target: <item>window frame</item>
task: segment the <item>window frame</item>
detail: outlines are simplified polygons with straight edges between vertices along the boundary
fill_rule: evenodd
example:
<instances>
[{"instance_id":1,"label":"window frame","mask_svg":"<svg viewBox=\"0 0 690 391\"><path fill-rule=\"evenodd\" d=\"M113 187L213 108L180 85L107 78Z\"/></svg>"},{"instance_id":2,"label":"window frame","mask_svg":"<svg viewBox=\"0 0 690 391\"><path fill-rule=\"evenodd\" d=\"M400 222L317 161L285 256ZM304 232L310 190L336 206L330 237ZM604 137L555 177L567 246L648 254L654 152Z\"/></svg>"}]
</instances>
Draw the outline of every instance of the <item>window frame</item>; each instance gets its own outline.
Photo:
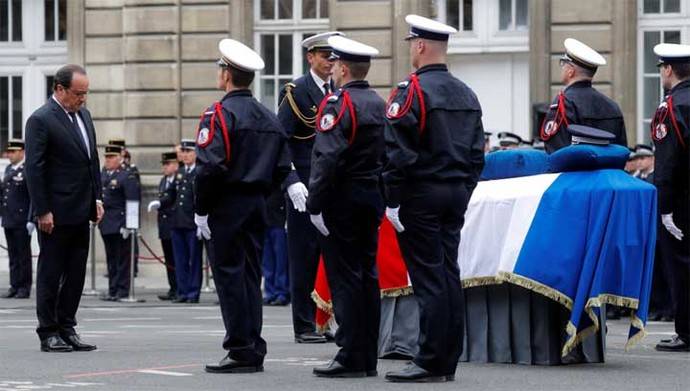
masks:
<instances>
[{"instance_id":1,"label":"window frame","mask_svg":"<svg viewBox=\"0 0 690 391\"><path fill-rule=\"evenodd\" d=\"M473 1L473 31L462 31L450 37L449 44L449 54L482 53L504 53L529 51L529 15L527 28L523 30L499 30L499 0ZM446 1L442 0L437 3L437 19L441 21L447 20Z\"/></svg>"},{"instance_id":2,"label":"window frame","mask_svg":"<svg viewBox=\"0 0 690 391\"><path fill-rule=\"evenodd\" d=\"M58 46L62 43L66 43L67 37L65 34L65 40L59 40L59 2L64 1L66 8L68 0L58 0L54 0L54 24L53 28L56 39L52 40L46 40L45 21L45 0L42 1L43 6L39 8L41 8L40 22L43 27L42 36L42 45L49 46ZM64 17L67 18L67 13ZM67 34L67 30L65 33Z\"/></svg>"},{"instance_id":3,"label":"window frame","mask_svg":"<svg viewBox=\"0 0 690 391\"><path fill-rule=\"evenodd\" d=\"M303 68L303 49L300 44L304 34L311 34L328 31L330 27L328 18L310 19L301 19L302 15L302 0L293 0L293 19L260 19L260 1L254 1L254 27L253 34L254 48L258 53L262 53L262 47L261 36L266 34L281 35L292 35L292 72L290 75L286 74L279 74L279 67L273 71L277 73L270 75L266 75L263 71L257 72L253 86L254 94L260 102L262 99L263 89L262 80L275 80L274 92L276 101L273 110L276 111L279 104L278 99L281 87L280 80L289 78L292 80L306 72ZM275 45L274 57L278 55L278 45ZM321 3L317 0L317 4Z\"/></svg>"},{"instance_id":4,"label":"window frame","mask_svg":"<svg viewBox=\"0 0 690 391\"><path fill-rule=\"evenodd\" d=\"M637 70L636 79L638 87L637 90L636 113L636 143L651 142L649 135L650 130L649 127L654 113L645 113L644 110L646 92L644 86L645 78L650 77L651 74L644 72L644 36L645 32L660 32L663 43L663 33L667 31L680 31L680 41L683 42L690 40L690 0L680 0L680 13L644 13L644 0L638 0L637 56ZM663 99L663 94L660 94L660 99ZM663 4L659 5L663 10Z\"/></svg>"}]
</instances>

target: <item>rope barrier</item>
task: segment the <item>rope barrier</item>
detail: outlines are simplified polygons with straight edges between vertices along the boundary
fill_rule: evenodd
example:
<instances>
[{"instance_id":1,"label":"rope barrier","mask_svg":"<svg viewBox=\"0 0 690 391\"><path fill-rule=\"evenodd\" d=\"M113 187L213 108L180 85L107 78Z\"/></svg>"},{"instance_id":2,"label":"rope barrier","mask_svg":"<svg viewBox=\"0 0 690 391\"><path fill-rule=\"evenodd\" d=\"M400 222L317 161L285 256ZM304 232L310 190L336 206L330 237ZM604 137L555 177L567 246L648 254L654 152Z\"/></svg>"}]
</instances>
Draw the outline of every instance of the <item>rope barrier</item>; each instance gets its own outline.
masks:
<instances>
[{"instance_id":1,"label":"rope barrier","mask_svg":"<svg viewBox=\"0 0 690 391\"><path fill-rule=\"evenodd\" d=\"M148 257L143 257L139 254L139 259L146 260L156 260L167 268L172 271L176 269L172 266L167 264L160 256L156 255L146 241L144 240L142 236L138 236L139 240L146 249L152 256L152 258Z\"/></svg>"}]
</instances>

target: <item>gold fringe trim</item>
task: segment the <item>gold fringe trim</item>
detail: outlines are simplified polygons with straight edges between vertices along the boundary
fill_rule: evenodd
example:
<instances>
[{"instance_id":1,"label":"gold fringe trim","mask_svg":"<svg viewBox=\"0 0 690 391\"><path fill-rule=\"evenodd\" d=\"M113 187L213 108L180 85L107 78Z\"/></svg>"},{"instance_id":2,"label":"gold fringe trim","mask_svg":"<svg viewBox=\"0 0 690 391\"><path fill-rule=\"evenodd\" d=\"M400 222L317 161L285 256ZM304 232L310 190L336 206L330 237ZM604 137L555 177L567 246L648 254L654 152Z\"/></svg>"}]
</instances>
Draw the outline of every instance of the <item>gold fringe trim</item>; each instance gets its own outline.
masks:
<instances>
[{"instance_id":1,"label":"gold fringe trim","mask_svg":"<svg viewBox=\"0 0 690 391\"><path fill-rule=\"evenodd\" d=\"M407 296L413 294L413 288L410 286L406 286L408 287L394 288L380 289L380 294L382 298L386 297L393 298L403 296Z\"/></svg>"},{"instance_id":2,"label":"gold fringe trim","mask_svg":"<svg viewBox=\"0 0 690 391\"><path fill-rule=\"evenodd\" d=\"M496 277L498 281L505 282L520 286L549 298L559 303L567 308L567 309L572 311L573 301L566 295L559 291L534 280L508 272L499 272L498 276Z\"/></svg>"},{"instance_id":3,"label":"gold fringe trim","mask_svg":"<svg viewBox=\"0 0 690 391\"><path fill-rule=\"evenodd\" d=\"M321 325L316 325L316 332L319 334L323 334L329 331L329 322L325 323L327 324Z\"/></svg>"},{"instance_id":4,"label":"gold fringe trim","mask_svg":"<svg viewBox=\"0 0 690 391\"><path fill-rule=\"evenodd\" d=\"M474 278L463 279L461 282L463 288L470 288L474 287L492 285L500 284L503 283L495 277L472 277Z\"/></svg>"},{"instance_id":5,"label":"gold fringe trim","mask_svg":"<svg viewBox=\"0 0 690 391\"><path fill-rule=\"evenodd\" d=\"M330 301L326 301L320 297L320 296L315 289L311 294L311 298L316 304L318 308L332 316L333 314L333 310L332 305Z\"/></svg>"},{"instance_id":6,"label":"gold fringe trim","mask_svg":"<svg viewBox=\"0 0 690 391\"><path fill-rule=\"evenodd\" d=\"M632 326L640 330L635 334L629 338L625 346L625 350L627 351L631 348L637 344L646 337L647 333L644 327L642 320L636 315L636 311L633 310L631 317L631 322Z\"/></svg>"}]
</instances>

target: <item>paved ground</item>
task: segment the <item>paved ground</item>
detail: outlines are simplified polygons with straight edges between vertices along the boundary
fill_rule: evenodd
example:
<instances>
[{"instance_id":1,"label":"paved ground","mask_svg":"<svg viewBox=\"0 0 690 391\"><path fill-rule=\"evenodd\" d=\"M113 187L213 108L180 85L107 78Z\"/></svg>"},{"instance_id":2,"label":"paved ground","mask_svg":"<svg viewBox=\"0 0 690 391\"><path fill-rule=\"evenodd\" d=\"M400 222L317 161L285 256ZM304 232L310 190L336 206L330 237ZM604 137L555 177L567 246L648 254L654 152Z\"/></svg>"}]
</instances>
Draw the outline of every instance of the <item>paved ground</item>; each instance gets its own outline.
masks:
<instances>
[{"instance_id":1,"label":"paved ground","mask_svg":"<svg viewBox=\"0 0 690 391\"><path fill-rule=\"evenodd\" d=\"M148 286L140 292L147 302L139 304L104 303L92 297L84 297L79 315L79 330L86 341L98 344L99 348L96 352L59 354L40 353L34 330L36 324L33 300L0 299L0 390L54 389L115 390L255 390L278 389L282 391L299 390L398 390L402 389L467 390L643 390L690 390L690 354L657 353L652 346L660 338L672 334L672 325L665 323L650 323L650 334L641 345L626 353L622 350L627 332L627 324L621 320L609 323L607 364L558 367L535 367L515 365L494 365L460 364L457 382L437 385L397 385L386 383L382 377L350 380L329 380L312 377L311 367L326 362L335 352L333 344L312 346L293 344L289 308L266 308L264 315L264 333L269 349L264 373L249 375L211 375L203 372L203 364L219 360L224 355L219 346L224 333L218 307L213 304L213 294L204 294L199 305L172 305L158 301L154 294L162 291L157 278L142 278L140 284ZM379 373L402 367L403 361L380 360ZM5 290L6 273L0 273L0 290Z\"/></svg>"}]
</instances>

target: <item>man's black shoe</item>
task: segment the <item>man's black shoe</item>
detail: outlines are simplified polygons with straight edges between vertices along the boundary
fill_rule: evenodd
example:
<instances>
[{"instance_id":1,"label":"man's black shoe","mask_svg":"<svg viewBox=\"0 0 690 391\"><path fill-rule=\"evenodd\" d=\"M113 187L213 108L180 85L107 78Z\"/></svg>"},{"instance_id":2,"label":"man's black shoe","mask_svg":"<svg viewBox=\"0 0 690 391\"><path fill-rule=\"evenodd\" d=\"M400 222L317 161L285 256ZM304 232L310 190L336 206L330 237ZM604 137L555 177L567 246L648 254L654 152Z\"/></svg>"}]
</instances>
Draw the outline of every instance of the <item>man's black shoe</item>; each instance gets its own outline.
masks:
<instances>
[{"instance_id":1,"label":"man's black shoe","mask_svg":"<svg viewBox=\"0 0 690 391\"><path fill-rule=\"evenodd\" d=\"M375 369L371 370L367 370L366 373L366 377L377 377L378 375L378 371Z\"/></svg>"},{"instance_id":2,"label":"man's black shoe","mask_svg":"<svg viewBox=\"0 0 690 391\"><path fill-rule=\"evenodd\" d=\"M0 294L0 298L12 298L16 296L17 292L15 289L11 288L7 291L7 292L1 295Z\"/></svg>"},{"instance_id":3,"label":"man's black shoe","mask_svg":"<svg viewBox=\"0 0 690 391\"><path fill-rule=\"evenodd\" d=\"M323 343L327 342L326 338L322 335L315 332L309 332L307 333L299 334L295 335L295 342L300 343L308 344Z\"/></svg>"},{"instance_id":4,"label":"man's black shoe","mask_svg":"<svg viewBox=\"0 0 690 391\"><path fill-rule=\"evenodd\" d=\"M176 297L177 296L173 293L169 292L166 294L162 295L158 295L158 299L162 301L170 301L175 299Z\"/></svg>"},{"instance_id":5,"label":"man's black shoe","mask_svg":"<svg viewBox=\"0 0 690 391\"><path fill-rule=\"evenodd\" d=\"M386 373L385 378L387 381L394 382L419 383L446 382L447 376L434 374L426 370L411 362L405 368L400 371L394 371Z\"/></svg>"},{"instance_id":6,"label":"man's black shoe","mask_svg":"<svg viewBox=\"0 0 690 391\"><path fill-rule=\"evenodd\" d=\"M178 297L172 300L171 299L172 303L184 303L188 302L188 299L185 297Z\"/></svg>"},{"instance_id":7,"label":"man's black shoe","mask_svg":"<svg viewBox=\"0 0 690 391\"><path fill-rule=\"evenodd\" d=\"M333 333L329 331L327 331L323 333L323 337L325 338L327 342L335 342L335 337Z\"/></svg>"},{"instance_id":8,"label":"man's black shoe","mask_svg":"<svg viewBox=\"0 0 690 391\"><path fill-rule=\"evenodd\" d=\"M46 352L72 352L73 350L72 346L68 345L63 339L58 336L51 336L41 341L41 351Z\"/></svg>"},{"instance_id":9,"label":"man's black shoe","mask_svg":"<svg viewBox=\"0 0 690 391\"><path fill-rule=\"evenodd\" d=\"M254 363L239 361L232 359L228 355L217 364L209 364L205 366L205 371L209 373L248 373L263 372L264 368L262 363Z\"/></svg>"},{"instance_id":10,"label":"man's black shoe","mask_svg":"<svg viewBox=\"0 0 690 391\"><path fill-rule=\"evenodd\" d=\"M661 317L660 321L663 322L674 322L675 319L674 318L672 315L665 315Z\"/></svg>"},{"instance_id":11,"label":"man's black shoe","mask_svg":"<svg viewBox=\"0 0 690 391\"><path fill-rule=\"evenodd\" d=\"M73 351L92 351L97 349L97 346L89 344L83 342L77 334L69 335L62 336L62 340L72 347Z\"/></svg>"},{"instance_id":12,"label":"man's black shoe","mask_svg":"<svg viewBox=\"0 0 690 391\"><path fill-rule=\"evenodd\" d=\"M313 368L313 374L318 377L337 378L359 378L367 376L367 372L362 370L354 370L346 367L341 364L335 360L332 360L330 363L324 366Z\"/></svg>"},{"instance_id":13,"label":"man's black shoe","mask_svg":"<svg viewBox=\"0 0 690 391\"><path fill-rule=\"evenodd\" d=\"M688 342L684 341L677 335L670 340L663 340L655 346L656 351L675 352L690 352L690 345Z\"/></svg>"},{"instance_id":14,"label":"man's black shoe","mask_svg":"<svg viewBox=\"0 0 690 391\"><path fill-rule=\"evenodd\" d=\"M22 290L18 290L14 297L16 299L27 299L30 297L30 293L28 291Z\"/></svg>"},{"instance_id":15,"label":"man's black shoe","mask_svg":"<svg viewBox=\"0 0 690 391\"><path fill-rule=\"evenodd\" d=\"M199 303L199 298L195 298L191 299L186 300L190 303Z\"/></svg>"},{"instance_id":16,"label":"man's black shoe","mask_svg":"<svg viewBox=\"0 0 690 391\"><path fill-rule=\"evenodd\" d=\"M289 304L289 300L287 300L287 298L280 296L271 302L270 305L275 306L285 306Z\"/></svg>"},{"instance_id":17,"label":"man's black shoe","mask_svg":"<svg viewBox=\"0 0 690 391\"><path fill-rule=\"evenodd\" d=\"M275 299L271 297L264 297L262 301L263 305L272 305L272 304Z\"/></svg>"}]
</instances>

